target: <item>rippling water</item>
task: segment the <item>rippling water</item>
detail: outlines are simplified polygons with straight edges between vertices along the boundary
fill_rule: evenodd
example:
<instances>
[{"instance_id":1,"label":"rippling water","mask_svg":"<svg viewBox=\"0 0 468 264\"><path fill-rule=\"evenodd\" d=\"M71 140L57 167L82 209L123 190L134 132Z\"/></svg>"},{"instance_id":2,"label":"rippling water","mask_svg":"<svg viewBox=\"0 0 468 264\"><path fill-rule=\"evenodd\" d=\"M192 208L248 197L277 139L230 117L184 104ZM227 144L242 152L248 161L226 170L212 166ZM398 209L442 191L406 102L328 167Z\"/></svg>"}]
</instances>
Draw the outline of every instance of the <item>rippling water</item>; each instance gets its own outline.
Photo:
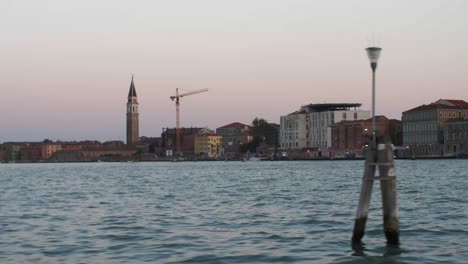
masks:
<instances>
[{"instance_id":1,"label":"rippling water","mask_svg":"<svg viewBox=\"0 0 468 264\"><path fill-rule=\"evenodd\" d=\"M144 262L167 263L415 263L468 263L468 160L433 160L429 161L397 161L401 243L400 247L387 247L382 229L380 188L375 184L364 242L365 248L353 251L350 242L363 171L363 161L255 162L109 163L53 164L0 164L0 263L135 263Z\"/></svg>"}]
</instances>

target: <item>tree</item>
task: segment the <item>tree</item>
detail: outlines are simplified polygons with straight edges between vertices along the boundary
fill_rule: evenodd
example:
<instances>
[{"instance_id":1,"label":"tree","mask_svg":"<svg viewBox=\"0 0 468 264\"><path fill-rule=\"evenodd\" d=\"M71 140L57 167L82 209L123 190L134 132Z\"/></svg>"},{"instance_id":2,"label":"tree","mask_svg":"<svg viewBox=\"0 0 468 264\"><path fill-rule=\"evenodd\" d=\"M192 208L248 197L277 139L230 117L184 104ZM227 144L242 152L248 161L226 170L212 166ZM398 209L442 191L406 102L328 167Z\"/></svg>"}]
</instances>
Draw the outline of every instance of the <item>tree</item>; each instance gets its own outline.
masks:
<instances>
[{"instance_id":1,"label":"tree","mask_svg":"<svg viewBox=\"0 0 468 264\"><path fill-rule=\"evenodd\" d=\"M251 134L254 138L255 139L256 137L261 139L259 143L264 143L270 145L276 145L277 141L277 130L274 125L273 125L269 123L265 119L261 118L255 118L252 122Z\"/></svg>"},{"instance_id":2,"label":"tree","mask_svg":"<svg viewBox=\"0 0 468 264\"><path fill-rule=\"evenodd\" d=\"M277 130L272 124L268 123L265 119L256 117L252 122L251 129L251 136L253 136L253 140L247 144L241 145L241 152L244 153L248 151L255 153L257 149L262 143L274 146L276 146L277 142Z\"/></svg>"}]
</instances>

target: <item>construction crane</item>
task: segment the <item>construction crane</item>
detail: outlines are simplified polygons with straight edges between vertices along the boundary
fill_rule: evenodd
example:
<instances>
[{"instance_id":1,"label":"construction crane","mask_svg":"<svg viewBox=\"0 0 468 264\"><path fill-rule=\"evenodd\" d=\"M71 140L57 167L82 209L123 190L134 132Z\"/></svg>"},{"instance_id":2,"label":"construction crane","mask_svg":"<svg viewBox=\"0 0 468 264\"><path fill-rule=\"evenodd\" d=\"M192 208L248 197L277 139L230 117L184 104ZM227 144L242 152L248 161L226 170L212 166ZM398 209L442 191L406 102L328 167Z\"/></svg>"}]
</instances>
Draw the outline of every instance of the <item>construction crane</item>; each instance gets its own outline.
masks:
<instances>
[{"instance_id":1,"label":"construction crane","mask_svg":"<svg viewBox=\"0 0 468 264\"><path fill-rule=\"evenodd\" d=\"M180 98L187 96L196 94L209 91L207 90L209 89L202 89L188 92L180 94L179 95L178 88L176 88L176 95L174 96L170 96L170 98L173 102L175 99L176 107L176 151L177 155L180 155L180 105Z\"/></svg>"}]
</instances>

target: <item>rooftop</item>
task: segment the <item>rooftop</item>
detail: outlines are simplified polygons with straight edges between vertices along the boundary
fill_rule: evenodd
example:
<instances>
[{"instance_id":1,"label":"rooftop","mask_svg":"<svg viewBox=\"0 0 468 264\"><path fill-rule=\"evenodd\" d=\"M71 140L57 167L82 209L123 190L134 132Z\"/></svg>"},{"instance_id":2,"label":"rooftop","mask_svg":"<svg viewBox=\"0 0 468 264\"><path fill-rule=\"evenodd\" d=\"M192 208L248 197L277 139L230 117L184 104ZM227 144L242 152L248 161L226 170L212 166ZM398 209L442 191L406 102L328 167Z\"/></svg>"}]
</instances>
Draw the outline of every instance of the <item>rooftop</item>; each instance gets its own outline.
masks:
<instances>
[{"instance_id":1,"label":"rooftop","mask_svg":"<svg viewBox=\"0 0 468 264\"><path fill-rule=\"evenodd\" d=\"M351 108L356 108L361 106L363 104L357 103L325 103L323 104L312 104L306 105L301 107L301 110L304 110L310 113L311 112L316 112L335 111L346 111L350 109Z\"/></svg>"},{"instance_id":2,"label":"rooftop","mask_svg":"<svg viewBox=\"0 0 468 264\"><path fill-rule=\"evenodd\" d=\"M357 124L368 123L372 122L372 118L368 118L370 119L356 120L343 120L339 122L334 124L334 125L341 124ZM376 123L380 122L384 122L388 120L392 121L396 121L401 122L400 120L392 119L388 119L386 116L382 115L377 115L376 117L375 115Z\"/></svg>"},{"instance_id":3,"label":"rooftop","mask_svg":"<svg viewBox=\"0 0 468 264\"><path fill-rule=\"evenodd\" d=\"M243 128L247 126L249 126L244 124L243 124L239 122L234 122L232 123L231 123L227 125L220 127L217 129L221 129L236 128Z\"/></svg>"},{"instance_id":4,"label":"rooftop","mask_svg":"<svg viewBox=\"0 0 468 264\"><path fill-rule=\"evenodd\" d=\"M292 113L288 114L289 117L289 115L302 114L307 114L307 111L303 110L298 110L300 111L296 111Z\"/></svg>"},{"instance_id":5,"label":"rooftop","mask_svg":"<svg viewBox=\"0 0 468 264\"><path fill-rule=\"evenodd\" d=\"M438 103L432 103L428 105L421 105L411 109L403 112L403 113L414 112L431 110L438 109L467 109L468 111L468 103L465 105L462 102L466 102L465 103L467 102L460 100L461 102L458 102L457 105L450 105Z\"/></svg>"},{"instance_id":6,"label":"rooftop","mask_svg":"<svg viewBox=\"0 0 468 264\"><path fill-rule=\"evenodd\" d=\"M468 107L468 102L467 102L463 100L445 99L439 99L439 100L433 103L434 104L447 104L445 105L464 107Z\"/></svg>"}]
</instances>

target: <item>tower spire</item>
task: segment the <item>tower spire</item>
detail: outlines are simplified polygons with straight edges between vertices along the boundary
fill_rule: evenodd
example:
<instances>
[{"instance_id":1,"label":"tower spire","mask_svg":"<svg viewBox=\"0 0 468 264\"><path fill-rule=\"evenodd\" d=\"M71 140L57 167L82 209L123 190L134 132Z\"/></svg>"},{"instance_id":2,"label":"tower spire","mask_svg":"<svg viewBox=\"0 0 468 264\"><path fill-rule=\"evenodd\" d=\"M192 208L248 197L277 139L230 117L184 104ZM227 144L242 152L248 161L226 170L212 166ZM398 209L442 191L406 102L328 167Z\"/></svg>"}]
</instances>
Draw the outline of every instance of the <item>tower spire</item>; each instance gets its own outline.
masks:
<instances>
[{"instance_id":1,"label":"tower spire","mask_svg":"<svg viewBox=\"0 0 468 264\"><path fill-rule=\"evenodd\" d=\"M132 76L129 92L128 97L130 101L130 97L137 97L137 95L133 79L133 73Z\"/></svg>"}]
</instances>

